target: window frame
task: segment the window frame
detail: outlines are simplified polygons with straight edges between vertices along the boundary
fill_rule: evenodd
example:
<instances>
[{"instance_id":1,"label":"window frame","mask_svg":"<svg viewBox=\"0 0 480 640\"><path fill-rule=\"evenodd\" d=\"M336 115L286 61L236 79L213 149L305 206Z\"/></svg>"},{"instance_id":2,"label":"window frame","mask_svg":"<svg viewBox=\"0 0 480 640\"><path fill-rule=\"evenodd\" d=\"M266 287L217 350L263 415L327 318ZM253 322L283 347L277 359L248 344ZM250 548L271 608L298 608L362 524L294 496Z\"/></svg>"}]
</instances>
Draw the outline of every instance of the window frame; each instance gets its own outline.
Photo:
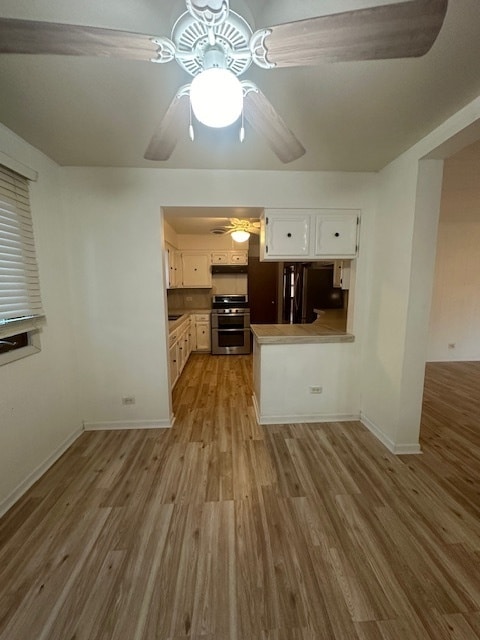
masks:
<instances>
[{"instance_id":1,"label":"window frame","mask_svg":"<svg viewBox=\"0 0 480 640\"><path fill-rule=\"evenodd\" d=\"M45 320L40 294L40 279L35 247L32 216L30 207L29 180L33 177L22 175L2 162L4 154L0 154L0 272L3 283L0 279L0 341L25 332L28 337L28 344L20 346L0 354L0 366L40 351L40 329Z\"/></svg>"}]
</instances>

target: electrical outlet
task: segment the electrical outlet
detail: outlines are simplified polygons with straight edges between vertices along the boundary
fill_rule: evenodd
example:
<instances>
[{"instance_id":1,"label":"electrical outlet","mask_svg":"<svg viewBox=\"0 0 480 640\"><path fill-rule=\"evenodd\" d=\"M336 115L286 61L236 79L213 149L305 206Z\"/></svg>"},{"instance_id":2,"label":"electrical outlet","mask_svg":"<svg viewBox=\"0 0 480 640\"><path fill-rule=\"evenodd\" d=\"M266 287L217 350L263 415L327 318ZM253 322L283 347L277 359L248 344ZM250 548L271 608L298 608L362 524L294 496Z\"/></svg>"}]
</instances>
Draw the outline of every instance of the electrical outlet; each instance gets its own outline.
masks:
<instances>
[{"instance_id":1,"label":"electrical outlet","mask_svg":"<svg viewBox=\"0 0 480 640\"><path fill-rule=\"evenodd\" d=\"M448 343L448 348L449 350L457 348L456 347L456 343Z\"/></svg>"},{"instance_id":2,"label":"electrical outlet","mask_svg":"<svg viewBox=\"0 0 480 640\"><path fill-rule=\"evenodd\" d=\"M314 385L313 385L309 387L309 389L311 394L321 394L323 391L323 387Z\"/></svg>"},{"instance_id":3,"label":"electrical outlet","mask_svg":"<svg viewBox=\"0 0 480 640\"><path fill-rule=\"evenodd\" d=\"M136 401L135 396L125 396L123 397L122 398L122 404L125 405L134 405Z\"/></svg>"}]
</instances>

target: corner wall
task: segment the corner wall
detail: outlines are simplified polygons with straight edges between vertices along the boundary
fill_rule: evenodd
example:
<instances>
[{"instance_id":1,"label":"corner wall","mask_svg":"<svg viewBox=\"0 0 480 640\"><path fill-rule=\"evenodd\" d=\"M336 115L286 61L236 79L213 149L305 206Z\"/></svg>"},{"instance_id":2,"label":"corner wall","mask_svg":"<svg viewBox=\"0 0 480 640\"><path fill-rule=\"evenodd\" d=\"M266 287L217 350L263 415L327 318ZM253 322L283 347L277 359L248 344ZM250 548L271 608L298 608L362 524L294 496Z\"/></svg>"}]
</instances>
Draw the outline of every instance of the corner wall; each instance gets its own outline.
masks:
<instances>
[{"instance_id":1,"label":"corner wall","mask_svg":"<svg viewBox=\"0 0 480 640\"><path fill-rule=\"evenodd\" d=\"M367 328L364 368L365 372L362 406L362 420L395 453L414 453L419 451L419 434L425 362L427 357L428 323L433 285L434 266L443 164L442 159L456 141L464 140L464 133L468 131L475 135L480 117L480 98L477 98L379 173L380 186L374 245L370 310L370 317Z\"/></svg>"}]
</instances>

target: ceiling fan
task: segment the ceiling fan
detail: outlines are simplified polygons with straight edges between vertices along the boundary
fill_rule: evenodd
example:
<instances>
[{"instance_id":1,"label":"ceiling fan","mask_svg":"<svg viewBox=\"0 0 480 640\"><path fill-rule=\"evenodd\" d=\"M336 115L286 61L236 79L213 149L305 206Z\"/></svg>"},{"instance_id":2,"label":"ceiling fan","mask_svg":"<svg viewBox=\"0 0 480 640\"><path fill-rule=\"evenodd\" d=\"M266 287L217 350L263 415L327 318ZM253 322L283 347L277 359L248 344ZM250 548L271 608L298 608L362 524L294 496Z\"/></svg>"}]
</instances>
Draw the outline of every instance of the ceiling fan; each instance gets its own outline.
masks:
<instances>
[{"instance_id":1,"label":"ceiling fan","mask_svg":"<svg viewBox=\"0 0 480 640\"><path fill-rule=\"evenodd\" d=\"M78 56L104 56L138 60L163 64L174 60L194 79L177 91L149 144L144 157L149 160L166 161L175 148L180 131L185 127L193 140L192 110L196 118L208 126L223 127L241 119L240 140L245 136L244 119L256 133L264 136L270 147L282 162L287 163L297 159L305 153L305 149L260 89L251 81L238 79L253 63L264 69L279 67L316 65L324 61L350 61L416 57L424 55L432 46L442 26L449 0L411 0L276 25L253 32L246 20L229 8L229 0L185 0L187 11L180 16L173 27L170 38L94 27L6 18L0 18L0 53L73 55Z\"/></svg>"},{"instance_id":2,"label":"ceiling fan","mask_svg":"<svg viewBox=\"0 0 480 640\"><path fill-rule=\"evenodd\" d=\"M246 242L251 234L260 234L260 220L230 218L230 225L226 225L224 228L226 233L230 233L234 241L239 242Z\"/></svg>"}]
</instances>

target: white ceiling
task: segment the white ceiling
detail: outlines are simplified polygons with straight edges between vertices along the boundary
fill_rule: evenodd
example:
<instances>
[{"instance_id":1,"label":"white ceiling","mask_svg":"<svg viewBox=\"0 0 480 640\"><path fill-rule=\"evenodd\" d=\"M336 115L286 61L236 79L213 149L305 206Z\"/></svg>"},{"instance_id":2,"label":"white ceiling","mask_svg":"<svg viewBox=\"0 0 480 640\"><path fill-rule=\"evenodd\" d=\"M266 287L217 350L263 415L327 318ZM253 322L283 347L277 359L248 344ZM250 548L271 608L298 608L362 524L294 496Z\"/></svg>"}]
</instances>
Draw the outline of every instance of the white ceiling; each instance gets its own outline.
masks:
<instances>
[{"instance_id":1,"label":"white ceiling","mask_svg":"<svg viewBox=\"0 0 480 640\"><path fill-rule=\"evenodd\" d=\"M258 220L263 210L262 208L230 207L164 207L163 210L165 219L178 234L206 234L211 233L212 229L216 229L224 227L231 224L229 219L234 218L254 221Z\"/></svg>"},{"instance_id":2,"label":"white ceiling","mask_svg":"<svg viewBox=\"0 0 480 640\"><path fill-rule=\"evenodd\" d=\"M257 83L307 149L305 156L288 165L282 165L260 137L247 129L246 142L239 144L236 130L212 130L198 125L195 142L189 141L186 129L170 160L163 163L153 163L142 159L150 138L178 87L190 79L174 62L164 65L104 58L0 55L0 121L62 165L227 169L304 170L378 170L480 93L480 0L450 0L445 23L432 50L421 59L325 64L312 68L296 68L265 71L252 66L244 76ZM79 3L60 0L0 0L0 16L83 24L169 36L174 21L185 8L183 0L83 0ZM255 28L322 14L393 2L388 0L231 0L232 8L243 14Z\"/></svg>"}]
</instances>

